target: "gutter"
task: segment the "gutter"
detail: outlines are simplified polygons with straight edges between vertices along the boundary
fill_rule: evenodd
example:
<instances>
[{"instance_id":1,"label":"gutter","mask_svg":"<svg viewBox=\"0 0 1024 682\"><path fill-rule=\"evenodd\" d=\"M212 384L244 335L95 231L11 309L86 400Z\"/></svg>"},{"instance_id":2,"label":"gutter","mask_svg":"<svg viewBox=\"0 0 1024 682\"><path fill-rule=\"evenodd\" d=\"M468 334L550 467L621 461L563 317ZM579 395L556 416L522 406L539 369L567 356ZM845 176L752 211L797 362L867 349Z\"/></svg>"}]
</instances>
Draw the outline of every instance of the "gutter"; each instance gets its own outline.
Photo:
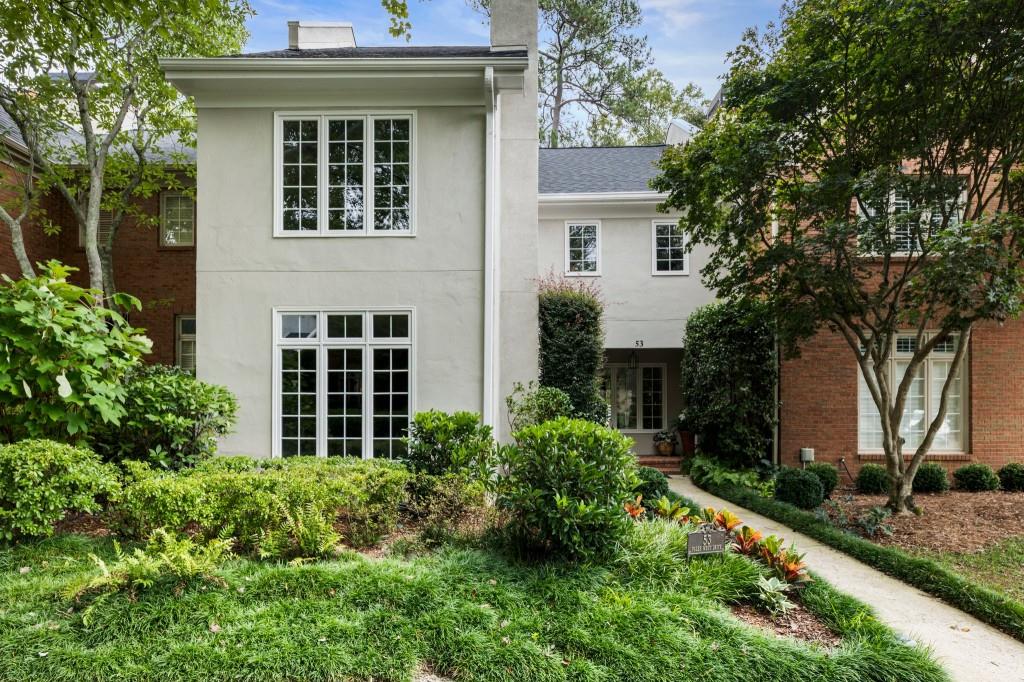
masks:
<instances>
[{"instance_id":1,"label":"gutter","mask_svg":"<svg viewBox=\"0 0 1024 682\"><path fill-rule=\"evenodd\" d=\"M499 319L499 301L497 293L499 258L498 253L500 218L499 188L500 132L500 98L498 94L493 67L487 66L484 70L484 96L486 109L485 154L485 225L484 248L484 316L483 381L482 410L483 423L496 430L499 412L498 399L499 346L500 336L498 329Z\"/></svg>"},{"instance_id":2,"label":"gutter","mask_svg":"<svg viewBox=\"0 0 1024 682\"><path fill-rule=\"evenodd\" d=\"M473 70L478 77L481 68L491 67L503 70L525 71L529 63L527 57L493 57L413 57L399 58L391 57L369 58L162 58L157 61L166 75L175 72L186 72L192 77L221 77L227 74L259 74L299 72L305 75L312 73L341 73L353 71L448 71Z\"/></svg>"},{"instance_id":3,"label":"gutter","mask_svg":"<svg viewBox=\"0 0 1024 682\"><path fill-rule=\"evenodd\" d=\"M632 191L628 192L604 192L582 193L538 193L538 204L547 205L601 204L638 204L659 203L664 201L668 198L668 194L651 191Z\"/></svg>"}]
</instances>

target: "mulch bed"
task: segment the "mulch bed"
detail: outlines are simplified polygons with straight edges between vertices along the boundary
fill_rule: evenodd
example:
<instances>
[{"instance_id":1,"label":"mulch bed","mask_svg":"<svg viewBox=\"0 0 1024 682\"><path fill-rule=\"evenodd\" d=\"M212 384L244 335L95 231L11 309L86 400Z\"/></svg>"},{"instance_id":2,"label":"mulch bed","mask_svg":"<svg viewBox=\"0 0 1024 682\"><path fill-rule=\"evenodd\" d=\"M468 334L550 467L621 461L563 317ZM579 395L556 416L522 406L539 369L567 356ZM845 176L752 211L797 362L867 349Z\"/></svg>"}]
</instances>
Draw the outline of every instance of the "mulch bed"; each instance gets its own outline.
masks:
<instances>
[{"instance_id":1,"label":"mulch bed","mask_svg":"<svg viewBox=\"0 0 1024 682\"><path fill-rule=\"evenodd\" d=\"M915 503L924 510L922 515L890 516L885 522L893 528L893 535L870 538L879 544L908 549L923 549L942 552L974 553L1012 536L1024 536L1024 492L962 492L953 491L944 493L914 495ZM887 496L852 494L838 490L831 498L845 510L851 521L873 507L886 505Z\"/></svg>"},{"instance_id":2,"label":"mulch bed","mask_svg":"<svg viewBox=\"0 0 1024 682\"><path fill-rule=\"evenodd\" d=\"M777 636L793 638L831 648L839 645L843 641L822 620L795 601L794 606L786 615L774 618L769 614L750 604L736 604L729 607L735 616L748 624L776 634Z\"/></svg>"},{"instance_id":3,"label":"mulch bed","mask_svg":"<svg viewBox=\"0 0 1024 682\"><path fill-rule=\"evenodd\" d=\"M66 517L55 524L55 532L59 534L72 533L97 538L110 536L111 532L103 516L77 512L67 513Z\"/></svg>"}]
</instances>

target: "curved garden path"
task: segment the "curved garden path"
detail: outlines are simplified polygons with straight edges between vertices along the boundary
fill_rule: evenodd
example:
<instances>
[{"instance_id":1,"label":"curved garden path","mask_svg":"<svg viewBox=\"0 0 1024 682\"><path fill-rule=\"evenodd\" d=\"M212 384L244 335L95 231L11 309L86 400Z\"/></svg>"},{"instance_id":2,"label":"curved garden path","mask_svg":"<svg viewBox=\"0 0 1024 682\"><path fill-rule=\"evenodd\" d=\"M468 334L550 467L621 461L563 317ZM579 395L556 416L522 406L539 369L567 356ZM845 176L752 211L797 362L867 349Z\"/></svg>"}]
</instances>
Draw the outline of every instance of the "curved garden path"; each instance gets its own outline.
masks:
<instances>
[{"instance_id":1,"label":"curved garden path","mask_svg":"<svg viewBox=\"0 0 1024 682\"><path fill-rule=\"evenodd\" d=\"M931 648L939 661L958 682L1024 682L1024 644L969 615L913 587L886 575L851 557L795 531L780 523L754 513L699 489L687 478L676 475L669 478L670 489L704 506L725 507L737 514L745 523L767 535L774 534L796 544L799 551L806 552L806 560L810 570L828 580L833 586L871 606L879 618L899 633Z\"/></svg>"}]
</instances>

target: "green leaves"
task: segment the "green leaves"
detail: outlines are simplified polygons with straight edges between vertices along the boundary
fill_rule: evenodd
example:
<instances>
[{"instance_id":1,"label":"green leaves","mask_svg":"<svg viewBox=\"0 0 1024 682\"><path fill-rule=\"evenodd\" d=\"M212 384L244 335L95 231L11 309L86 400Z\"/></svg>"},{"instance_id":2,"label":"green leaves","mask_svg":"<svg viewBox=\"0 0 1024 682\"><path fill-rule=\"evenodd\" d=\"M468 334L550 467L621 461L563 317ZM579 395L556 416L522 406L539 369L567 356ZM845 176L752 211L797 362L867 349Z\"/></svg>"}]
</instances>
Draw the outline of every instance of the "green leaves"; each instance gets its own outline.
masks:
<instances>
[{"instance_id":1,"label":"green leaves","mask_svg":"<svg viewBox=\"0 0 1024 682\"><path fill-rule=\"evenodd\" d=\"M46 437L62 440L84 434L101 422L117 422L124 413L124 375L150 347L150 341L114 311L98 306L96 292L70 284L64 278L72 270L53 261L44 265L39 277L0 283L0 395L0 432L8 442L28 437Z\"/></svg>"}]
</instances>

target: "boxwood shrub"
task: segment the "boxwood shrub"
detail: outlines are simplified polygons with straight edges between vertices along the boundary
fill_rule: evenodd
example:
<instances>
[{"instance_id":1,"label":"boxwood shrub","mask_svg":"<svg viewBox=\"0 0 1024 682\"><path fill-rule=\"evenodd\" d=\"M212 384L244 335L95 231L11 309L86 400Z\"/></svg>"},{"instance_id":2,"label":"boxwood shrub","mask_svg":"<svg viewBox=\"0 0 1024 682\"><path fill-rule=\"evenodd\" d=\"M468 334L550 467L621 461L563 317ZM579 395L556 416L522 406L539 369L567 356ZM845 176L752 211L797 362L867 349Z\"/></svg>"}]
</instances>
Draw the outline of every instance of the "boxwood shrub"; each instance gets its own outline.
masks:
<instances>
[{"instance_id":1,"label":"boxwood shrub","mask_svg":"<svg viewBox=\"0 0 1024 682\"><path fill-rule=\"evenodd\" d=\"M857 490L864 494L884 494L888 493L890 484L888 474L886 470L883 466L872 463L868 463L863 465L857 476L856 481Z\"/></svg>"},{"instance_id":2,"label":"boxwood shrub","mask_svg":"<svg viewBox=\"0 0 1024 682\"><path fill-rule=\"evenodd\" d=\"M46 440L25 440L0 447L0 540L10 541L19 538L52 535L54 524L64 517L66 511L95 512L101 508L100 498L113 495L120 489L116 468L102 463L96 454L86 449Z\"/></svg>"},{"instance_id":3,"label":"boxwood shrub","mask_svg":"<svg viewBox=\"0 0 1024 682\"><path fill-rule=\"evenodd\" d=\"M1008 492L1017 492L1024 491L1024 464L1018 463L1009 463L1001 468L998 473L1002 489Z\"/></svg>"},{"instance_id":4,"label":"boxwood shrub","mask_svg":"<svg viewBox=\"0 0 1024 682\"><path fill-rule=\"evenodd\" d=\"M479 414L463 411L450 414L435 410L416 413L410 425L405 460L410 470L436 476L448 473L464 473L475 479L487 478L492 470L495 443L492 436L491 427L483 424Z\"/></svg>"},{"instance_id":5,"label":"boxwood shrub","mask_svg":"<svg viewBox=\"0 0 1024 682\"><path fill-rule=\"evenodd\" d=\"M506 473L497 483L497 504L507 513L507 536L522 553L530 555L558 554L570 559L586 559L611 551L630 523L624 510L624 503L633 498L639 481L630 440L617 431L588 421L560 418L540 425L525 428L515 434L517 445L499 449L500 463Z\"/></svg>"},{"instance_id":6,"label":"boxwood shrub","mask_svg":"<svg viewBox=\"0 0 1024 682\"><path fill-rule=\"evenodd\" d=\"M919 468L913 482L913 491L916 493L940 493L949 490L949 482L947 473L944 467L934 462L925 462Z\"/></svg>"},{"instance_id":7,"label":"boxwood shrub","mask_svg":"<svg viewBox=\"0 0 1024 682\"><path fill-rule=\"evenodd\" d=\"M783 468L776 477L775 486L775 498L781 501L789 503L801 509L813 509L821 505L824 499L823 487L817 475L805 469L791 468Z\"/></svg>"},{"instance_id":8,"label":"boxwood shrub","mask_svg":"<svg viewBox=\"0 0 1024 682\"><path fill-rule=\"evenodd\" d=\"M988 465L980 463L974 463L958 468L953 474L957 489L969 492L993 491L999 489L1000 479Z\"/></svg>"},{"instance_id":9,"label":"boxwood shrub","mask_svg":"<svg viewBox=\"0 0 1024 682\"><path fill-rule=\"evenodd\" d=\"M815 475L819 480L822 486L824 498L828 498L836 488L839 482L839 473L837 467L831 463L823 462L815 462L807 465L806 470Z\"/></svg>"},{"instance_id":10,"label":"boxwood shrub","mask_svg":"<svg viewBox=\"0 0 1024 682\"><path fill-rule=\"evenodd\" d=\"M409 474L403 465L385 460L362 460L339 458L296 457L276 460L254 460L247 470L235 457L224 461L214 460L199 468L177 472L159 472L134 464L119 506L126 533L141 539L158 527L198 532L207 537L235 537L242 551L275 555L266 545L269 540L274 547L287 546L281 539L281 531L295 526L330 526L341 532L341 539L354 546L370 545L395 527Z\"/></svg>"},{"instance_id":11,"label":"boxwood shrub","mask_svg":"<svg viewBox=\"0 0 1024 682\"><path fill-rule=\"evenodd\" d=\"M645 504L652 504L662 497L667 495L669 490L668 480L664 473L652 467L638 467L637 472L640 482L636 490L636 494L642 495L642 499Z\"/></svg>"}]
</instances>

